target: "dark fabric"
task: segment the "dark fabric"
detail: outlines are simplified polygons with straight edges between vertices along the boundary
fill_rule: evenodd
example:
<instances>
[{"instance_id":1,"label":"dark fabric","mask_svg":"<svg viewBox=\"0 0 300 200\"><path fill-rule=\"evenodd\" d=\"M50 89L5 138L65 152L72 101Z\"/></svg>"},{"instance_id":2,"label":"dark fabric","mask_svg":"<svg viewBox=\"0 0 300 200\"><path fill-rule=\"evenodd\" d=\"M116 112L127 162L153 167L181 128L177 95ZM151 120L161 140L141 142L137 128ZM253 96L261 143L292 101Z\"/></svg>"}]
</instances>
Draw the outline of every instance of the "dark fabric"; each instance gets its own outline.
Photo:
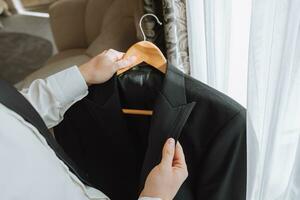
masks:
<instances>
[{"instance_id":1,"label":"dark fabric","mask_svg":"<svg viewBox=\"0 0 300 200\"><path fill-rule=\"evenodd\" d=\"M168 137L172 137L180 141L184 150L189 172L189 176L174 199L195 200L245 200L246 186L246 130L245 109L227 96L184 74L170 64L165 76L159 73L154 68L138 67L120 76L115 76L105 84L90 86L88 96L75 104L66 112L63 122L54 129L58 141L74 161L88 174L92 183L106 194L113 200L136 199L143 187L147 176L152 168L160 162L163 145ZM155 114L151 117L124 115L121 110L122 106L132 108L140 109L152 107Z\"/></svg>"},{"instance_id":2,"label":"dark fabric","mask_svg":"<svg viewBox=\"0 0 300 200\"><path fill-rule=\"evenodd\" d=\"M49 146L53 149L59 159L60 158L80 180L89 185L90 185L86 176L76 165L65 153L62 148L61 148L47 128L46 125L38 113L22 94L21 94L12 86L7 82L3 80L0 80L0 103L12 110L18 114L22 117L28 122L32 124L46 140Z\"/></svg>"}]
</instances>

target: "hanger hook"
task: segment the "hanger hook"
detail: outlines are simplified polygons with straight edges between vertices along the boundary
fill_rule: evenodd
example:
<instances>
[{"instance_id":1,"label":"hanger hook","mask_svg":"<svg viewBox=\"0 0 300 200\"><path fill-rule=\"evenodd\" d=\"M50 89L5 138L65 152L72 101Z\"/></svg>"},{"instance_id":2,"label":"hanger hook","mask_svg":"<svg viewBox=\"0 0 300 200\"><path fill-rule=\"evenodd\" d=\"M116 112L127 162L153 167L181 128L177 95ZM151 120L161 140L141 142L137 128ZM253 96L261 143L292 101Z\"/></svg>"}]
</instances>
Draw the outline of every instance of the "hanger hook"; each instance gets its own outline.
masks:
<instances>
[{"instance_id":1,"label":"hanger hook","mask_svg":"<svg viewBox=\"0 0 300 200\"><path fill-rule=\"evenodd\" d=\"M146 37L142 27L142 23L143 19L147 16L153 16L156 20L159 25L162 25L162 23L158 18L157 16L151 13L146 13L148 14L144 14L141 18L139 22L139 26L143 36L143 40L146 41Z\"/></svg>"}]
</instances>

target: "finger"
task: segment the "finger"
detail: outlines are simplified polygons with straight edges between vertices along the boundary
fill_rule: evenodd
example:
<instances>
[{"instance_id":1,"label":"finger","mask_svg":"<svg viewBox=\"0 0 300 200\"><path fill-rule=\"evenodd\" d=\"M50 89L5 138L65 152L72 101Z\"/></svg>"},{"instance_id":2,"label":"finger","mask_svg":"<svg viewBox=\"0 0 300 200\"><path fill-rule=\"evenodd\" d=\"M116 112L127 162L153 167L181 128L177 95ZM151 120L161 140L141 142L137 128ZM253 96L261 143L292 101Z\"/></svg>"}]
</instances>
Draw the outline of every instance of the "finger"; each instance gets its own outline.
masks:
<instances>
[{"instance_id":1,"label":"finger","mask_svg":"<svg viewBox=\"0 0 300 200\"><path fill-rule=\"evenodd\" d=\"M124 53L117 51L113 49L109 49L106 53L107 56L114 62L120 60L124 55Z\"/></svg>"},{"instance_id":2,"label":"finger","mask_svg":"<svg viewBox=\"0 0 300 200\"><path fill-rule=\"evenodd\" d=\"M122 59L116 62L116 70L117 70L128 67L132 65L133 65L136 60L136 57L134 56L132 56L125 59Z\"/></svg>"},{"instance_id":3,"label":"finger","mask_svg":"<svg viewBox=\"0 0 300 200\"><path fill-rule=\"evenodd\" d=\"M163 148L162 155L162 157L161 164L165 166L172 167L173 160L175 151L175 140L173 138L169 138L166 142Z\"/></svg>"},{"instance_id":4,"label":"finger","mask_svg":"<svg viewBox=\"0 0 300 200\"><path fill-rule=\"evenodd\" d=\"M182 146L181 145L178 141L175 148L175 153L173 163L173 167L184 168L186 168L186 164L185 157Z\"/></svg>"}]
</instances>

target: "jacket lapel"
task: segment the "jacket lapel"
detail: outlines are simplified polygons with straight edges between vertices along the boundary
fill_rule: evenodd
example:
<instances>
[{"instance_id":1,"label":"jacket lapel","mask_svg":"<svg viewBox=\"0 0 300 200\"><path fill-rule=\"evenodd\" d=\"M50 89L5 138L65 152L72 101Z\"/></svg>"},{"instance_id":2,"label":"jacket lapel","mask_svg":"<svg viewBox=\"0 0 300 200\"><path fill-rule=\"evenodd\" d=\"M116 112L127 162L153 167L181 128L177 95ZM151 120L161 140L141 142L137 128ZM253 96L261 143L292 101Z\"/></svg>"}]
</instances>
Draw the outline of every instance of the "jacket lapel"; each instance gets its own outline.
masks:
<instances>
[{"instance_id":1,"label":"jacket lapel","mask_svg":"<svg viewBox=\"0 0 300 200\"><path fill-rule=\"evenodd\" d=\"M195 102L187 103L185 89L184 74L171 65L169 64L162 90L157 99L154 109L154 113L151 124L148 141L148 148L145 157L141 174L141 179L140 190L143 189L144 184L147 177L150 171L160 162L162 153L162 149L164 144L167 139L171 137L177 140L180 136L182 130L187 120L195 105Z\"/></svg>"}]
</instances>

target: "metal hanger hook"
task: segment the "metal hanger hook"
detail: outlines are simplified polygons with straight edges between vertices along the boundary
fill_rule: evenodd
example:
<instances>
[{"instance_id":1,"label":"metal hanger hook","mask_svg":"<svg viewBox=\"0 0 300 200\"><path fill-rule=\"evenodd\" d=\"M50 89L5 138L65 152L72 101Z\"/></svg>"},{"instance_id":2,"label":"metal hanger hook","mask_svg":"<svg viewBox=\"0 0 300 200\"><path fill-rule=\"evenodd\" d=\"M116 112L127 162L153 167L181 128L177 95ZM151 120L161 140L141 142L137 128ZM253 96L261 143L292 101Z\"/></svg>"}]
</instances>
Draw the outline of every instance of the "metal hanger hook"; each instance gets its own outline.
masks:
<instances>
[{"instance_id":1,"label":"metal hanger hook","mask_svg":"<svg viewBox=\"0 0 300 200\"><path fill-rule=\"evenodd\" d=\"M144 14L141 18L139 22L139 26L143 36L143 40L146 41L147 38L146 37L144 31L142 27L142 23L143 19L147 16L151 16L154 17L159 25L162 25L162 23L155 14L149 13L145 14Z\"/></svg>"}]
</instances>

